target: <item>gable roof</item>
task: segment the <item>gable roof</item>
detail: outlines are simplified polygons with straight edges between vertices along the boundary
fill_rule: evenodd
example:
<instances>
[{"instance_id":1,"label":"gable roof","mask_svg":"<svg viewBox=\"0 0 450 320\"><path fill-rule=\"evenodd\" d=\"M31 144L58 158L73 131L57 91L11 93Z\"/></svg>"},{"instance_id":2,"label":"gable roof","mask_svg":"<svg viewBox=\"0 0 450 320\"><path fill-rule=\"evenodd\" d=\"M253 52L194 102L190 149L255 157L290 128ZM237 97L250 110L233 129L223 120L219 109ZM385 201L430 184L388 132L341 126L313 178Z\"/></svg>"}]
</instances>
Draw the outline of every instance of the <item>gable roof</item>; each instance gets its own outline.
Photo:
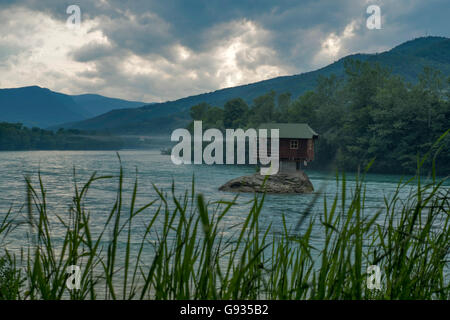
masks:
<instances>
[{"instance_id":1,"label":"gable roof","mask_svg":"<svg viewBox=\"0 0 450 320\"><path fill-rule=\"evenodd\" d=\"M257 129L279 129L279 138L284 138L305 139L309 139L318 138L319 135L306 123L262 123ZM269 133L270 135L270 130Z\"/></svg>"}]
</instances>

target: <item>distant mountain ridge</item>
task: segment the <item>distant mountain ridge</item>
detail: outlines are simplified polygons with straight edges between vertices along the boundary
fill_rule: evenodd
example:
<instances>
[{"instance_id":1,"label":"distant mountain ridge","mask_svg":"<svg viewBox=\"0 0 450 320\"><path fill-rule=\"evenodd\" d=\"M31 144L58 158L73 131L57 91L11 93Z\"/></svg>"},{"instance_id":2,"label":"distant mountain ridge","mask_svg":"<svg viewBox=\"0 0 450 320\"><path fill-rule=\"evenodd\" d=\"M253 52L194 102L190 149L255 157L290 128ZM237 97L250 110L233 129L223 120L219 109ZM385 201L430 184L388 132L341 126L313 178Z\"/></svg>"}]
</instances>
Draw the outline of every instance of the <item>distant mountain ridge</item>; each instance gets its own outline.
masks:
<instances>
[{"instance_id":1,"label":"distant mountain ridge","mask_svg":"<svg viewBox=\"0 0 450 320\"><path fill-rule=\"evenodd\" d=\"M174 128L186 126L189 121L189 109L194 105L204 102L217 106L223 106L225 102L233 98L240 97L250 104L253 99L274 89L278 93L290 92L294 98L315 87L317 78L334 74L339 77L344 76L344 64L346 60L352 59L364 61L378 62L383 66L391 68L392 72L401 76L406 80L414 83L426 65L438 69L446 76L450 76L450 39L443 37L423 37L405 42L388 51L372 54L355 54L347 56L327 66L317 70L296 75L279 77L250 84L233 87L162 103L146 104L139 102L116 99L91 94L72 96L54 92L40 87L29 87L13 89L0 89L0 121L21 122L29 126L35 125L40 127L63 128L73 128L85 130L103 130L115 133L126 134L169 134ZM9 95L12 100L8 100Z\"/></svg>"},{"instance_id":2,"label":"distant mountain ridge","mask_svg":"<svg viewBox=\"0 0 450 320\"><path fill-rule=\"evenodd\" d=\"M123 100L124 99L111 98L96 94L84 94L80 95L72 95L72 97L77 104L95 116L117 109L131 108L135 108L149 104L143 102Z\"/></svg>"},{"instance_id":3,"label":"distant mountain ridge","mask_svg":"<svg viewBox=\"0 0 450 320\"><path fill-rule=\"evenodd\" d=\"M105 97L100 95L93 94L77 95L73 96L52 91L46 88L42 88L38 86L30 86L28 87L0 89L0 122L11 122L15 123L19 122L29 127L35 127L46 128L60 124L79 121L94 117L115 109L134 108L147 104L143 102L129 101Z\"/></svg>"},{"instance_id":4,"label":"distant mountain ridge","mask_svg":"<svg viewBox=\"0 0 450 320\"><path fill-rule=\"evenodd\" d=\"M185 126L190 119L188 113L190 107L202 102L206 102L216 106L222 106L227 100L237 97L241 97L249 103L255 98L272 90L278 93L290 92L294 98L315 87L318 76L327 76L334 74L339 77L344 75L344 62L349 59L377 62L383 66L391 68L392 72L401 76L406 80L414 83L425 66L437 68L446 76L450 76L450 39L443 37L422 37L403 43L386 52L371 54L356 54L347 56L323 68L313 71L291 76L284 76L245 85L224 89L167 102L143 106L139 108L130 109L114 110L96 117L69 125L70 128L97 130L106 130L111 132L132 134L155 133L161 133L168 134L173 128Z\"/></svg>"}]
</instances>

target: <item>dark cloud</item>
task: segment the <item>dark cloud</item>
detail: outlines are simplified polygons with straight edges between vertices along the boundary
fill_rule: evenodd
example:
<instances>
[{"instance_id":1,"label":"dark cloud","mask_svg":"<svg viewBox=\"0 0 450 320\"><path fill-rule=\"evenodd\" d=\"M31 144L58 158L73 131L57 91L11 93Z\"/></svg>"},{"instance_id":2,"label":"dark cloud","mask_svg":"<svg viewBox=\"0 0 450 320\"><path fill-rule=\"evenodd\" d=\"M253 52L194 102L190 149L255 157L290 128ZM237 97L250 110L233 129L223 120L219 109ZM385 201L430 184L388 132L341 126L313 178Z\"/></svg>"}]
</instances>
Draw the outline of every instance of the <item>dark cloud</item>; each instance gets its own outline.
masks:
<instances>
[{"instance_id":1,"label":"dark cloud","mask_svg":"<svg viewBox=\"0 0 450 320\"><path fill-rule=\"evenodd\" d=\"M116 48L109 45L96 43L89 43L71 52L71 54L74 60L80 62L86 62L98 60L103 58L107 56L114 55Z\"/></svg>"},{"instance_id":2,"label":"dark cloud","mask_svg":"<svg viewBox=\"0 0 450 320\"><path fill-rule=\"evenodd\" d=\"M0 71L12 74L14 69L38 60L37 68L51 78L46 83L72 92L95 91L125 98L147 100L164 100L264 79L273 76L307 71L323 66L351 53L382 51L418 36L429 35L449 36L449 7L446 0L412 1L384 0L371 1L349 0L334 1L318 0L293 1L289 0L257 0L237 1L199 0L195 1L177 0L138 0L134 1L112 0L68 0L1 0L0 10L5 16L0 22ZM58 36L34 20L38 17L50 26L64 23L67 18L66 8L72 4L80 5L82 13L83 37L73 38L70 46L62 42L61 50L67 58L68 67L56 69L55 64L47 64L43 56L49 50L36 51L36 45L58 51L57 41L63 42L66 36L62 30ZM367 5L379 4L382 15L382 30L368 30L365 25ZM8 80L1 80L0 85L22 83L19 75ZM20 24L28 15L33 23ZM39 39L39 33L48 33L48 38ZM66 78L67 83L57 85Z\"/></svg>"}]
</instances>

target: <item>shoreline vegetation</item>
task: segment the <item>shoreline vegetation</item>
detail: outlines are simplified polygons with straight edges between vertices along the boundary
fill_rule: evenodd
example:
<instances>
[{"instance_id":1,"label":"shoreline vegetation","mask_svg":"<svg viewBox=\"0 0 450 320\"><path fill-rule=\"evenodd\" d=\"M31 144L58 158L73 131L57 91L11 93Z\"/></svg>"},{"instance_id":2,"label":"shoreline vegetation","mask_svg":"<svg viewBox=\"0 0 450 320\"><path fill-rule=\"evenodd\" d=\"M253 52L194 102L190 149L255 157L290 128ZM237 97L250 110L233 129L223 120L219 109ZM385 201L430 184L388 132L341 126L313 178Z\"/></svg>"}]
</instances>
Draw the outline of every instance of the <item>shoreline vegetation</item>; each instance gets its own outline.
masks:
<instances>
[{"instance_id":1,"label":"shoreline vegetation","mask_svg":"<svg viewBox=\"0 0 450 320\"><path fill-rule=\"evenodd\" d=\"M89 132L72 129L67 130L61 129L54 131L42 129L35 127L31 129L22 125L21 123L14 123L0 122L0 151L23 151L46 150L117 150L123 148L124 144L124 140L120 137L105 133L101 133L90 131Z\"/></svg>"},{"instance_id":2,"label":"shoreline vegetation","mask_svg":"<svg viewBox=\"0 0 450 320\"><path fill-rule=\"evenodd\" d=\"M375 157L376 161L371 169L371 173L402 174L414 174L417 155L424 155L440 135L447 130L450 122L450 78L434 68L425 67L417 82L410 83L377 64L350 59L344 63L345 76L318 77L315 89L306 92L295 98L288 92L279 92L271 91L254 99L252 105L240 98L234 98L225 102L223 108L206 103L202 103L192 106L189 113L192 121L186 128L193 130L193 121L201 121L204 129L216 128L222 131L226 128L235 129L257 128L261 123L272 122L308 123L320 136L315 145L315 160L307 166L315 170L336 170L349 172L360 166L365 166ZM0 123L0 151L25 150L118 150L126 148L144 149L149 147L160 148L162 154L169 154L173 144L170 140L170 132L165 132L167 139L163 144L141 136L119 135L106 131L82 131L73 129L53 131L36 128L26 128L22 124ZM447 136L443 147L435 161L439 176L450 175L450 136ZM429 158L422 168L431 170L432 162Z\"/></svg>"},{"instance_id":3,"label":"shoreline vegetation","mask_svg":"<svg viewBox=\"0 0 450 320\"><path fill-rule=\"evenodd\" d=\"M375 211L365 207L366 190L363 173L357 177L355 186L351 191L347 188L345 174L335 174L339 190L331 203L326 201L319 215L311 212L319 193L294 227L284 224L283 232L274 232L270 225L261 227L259 219L266 195L254 195L251 206L242 223L225 230L222 222L231 208L239 203L238 195L231 201L208 202L207 195L196 194L194 179L191 189L182 196L176 196L174 182L168 194L154 186L157 196L144 205L137 205L139 185L137 177L131 195L124 195L124 173L121 165L118 176L97 176L94 172L89 180L82 185L75 184L73 202L68 213L64 214L49 211L46 204L46 190L40 175L37 187L26 177L26 201L21 212L15 213L11 210L0 218L0 299L268 299L450 299L449 271L450 235L450 189L443 186L446 179L436 180L434 164L430 180L424 180L421 168L430 153L417 161L416 177L405 181L400 181L396 191L387 197L381 207ZM117 183L116 199L101 230L94 232L91 213L86 205L89 190L98 181L114 179ZM28 226L29 246L22 248L20 254L8 250L6 243L21 222ZM381 271L381 290L369 289L367 285L367 266L377 265ZM68 268L73 265L79 266L81 271L80 290L69 290L66 285ZM321 228L324 238L321 248L312 245L312 231L314 226ZM147 218L139 236L132 231L135 220L143 216ZM52 232L55 220L65 231L57 237ZM399 196L402 189L414 185L406 200ZM131 199L129 209L124 205L126 197ZM435 146L445 139L443 134ZM373 161L363 171L368 172ZM130 241L137 236L140 241Z\"/></svg>"},{"instance_id":4,"label":"shoreline vegetation","mask_svg":"<svg viewBox=\"0 0 450 320\"><path fill-rule=\"evenodd\" d=\"M139 150L157 146L162 144L162 138L158 136L154 137L126 135L116 135L112 133L104 131L86 131L75 129L65 129L61 128L55 131L42 129L35 127L29 128L20 123L16 123L0 122L0 151L78 151L109 150L114 151L128 149L135 149Z\"/></svg>"},{"instance_id":5,"label":"shoreline vegetation","mask_svg":"<svg viewBox=\"0 0 450 320\"><path fill-rule=\"evenodd\" d=\"M203 129L216 128L220 130L258 128L261 123L306 123L318 133L319 137L315 144L315 160L308 165L311 169L321 170L335 168L341 171L353 171L359 166L365 167L374 157L376 161L371 169L372 173L414 174L417 156L425 154L438 138L449 129L450 117L450 78L434 68L425 67L415 83L406 82L401 76L394 75L391 70L376 64L354 60L349 60L344 63L345 76L318 77L315 89L306 92L295 98L288 92L279 92L271 91L254 99L251 105L239 97L226 101L223 108L205 103L198 104L190 108L191 123L186 127L193 132L194 121L202 121ZM436 167L443 176L450 174L450 137L447 137L442 151L436 159ZM432 159L428 159L422 166L431 171Z\"/></svg>"}]
</instances>

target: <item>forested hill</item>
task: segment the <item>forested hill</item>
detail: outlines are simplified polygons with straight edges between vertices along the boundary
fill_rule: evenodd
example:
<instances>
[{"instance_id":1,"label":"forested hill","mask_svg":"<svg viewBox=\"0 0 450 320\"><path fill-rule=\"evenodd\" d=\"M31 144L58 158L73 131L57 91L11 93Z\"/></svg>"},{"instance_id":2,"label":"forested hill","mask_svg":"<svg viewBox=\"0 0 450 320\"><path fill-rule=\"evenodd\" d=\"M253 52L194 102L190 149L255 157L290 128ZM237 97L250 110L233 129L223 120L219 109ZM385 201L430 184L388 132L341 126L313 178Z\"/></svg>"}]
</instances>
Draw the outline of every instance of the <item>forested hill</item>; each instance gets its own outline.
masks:
<instances>
[{"instance_id":1,"label":"forested hill","mask_svg":"<svg viewBox=\"0 0 450 320\"><path fill-rule=\"evenodd\" d=\"M37 86L30 86L18 88L0 89L0 122L21 123L29 127L47 128L58 124L83 120L90 118L115 109L126 108L134 108L147 104L142 102L130 101L105 97L100 95L88 94L71 96L66 94L55 92L48 89Z\"/></svg>"},{"instance_id":2,"label":"forested hill","mask_svg":"<svg viewBox=\"0 0 450 320\"><path fill-rule=\"evenodd\" d=\"M377 62L382 66L387 67L395 74L402 76L405 81L416 83L419 75L426 66L439 70L445 76L450 76L450 39L442 37L424 37L406 42L388 51L377 54L357 54L348 56L319 70L291 76L280 77L251 84L225 89L172 101L130 109L115 110L91 119L64 126L64 127L91 130L106 130L119 133L154 133L169 134L173 128L185 126L189 120L189 115L188 111L192 106L202 102L221 107L230 99L240 97L249 104L256 98L272 90L279 94L289 91L294 99L307 91L315 88L319 76L329 76L334 73L338 78L344 76L344 65L347 60L355 60Z\"/></svg>"},{"instance_id":3,"label":"forested hill","mask_svg":"<svg viewBox=\"0 0 450 320\"><path fill-rule=\"evenodd\" d=\"M427 66L419 76L419 81L414 84L406 82L402 77L392 74L388 69L365 62L349 60L344 64L346 77L342 80L333 75L319 78L317 87L292 100L289 94L277 94L273 91L256 98L250 106L240 98L229 100L222 109L203 103L193 106L190 111L191 119L203 121L203 128L257 128L260 124L270 122L282 123L286 122L307 123L321 136L316 143L315 160L308 166L319 169L329 169L335 167L349 171L355 171L359 168L364 168L375 158L371 172L405 174L414 173L417 168L418 160L431 151L430 155L422 168L422 172L426 174L431 173L433 158L438 175L446 176L450 174L450 78L445 76L438 70ZM193 127L192 121L189 128Z\"/></svg>"},{"instance_id":4,"label":"forested hill","mask_svg":"<svg viewBox=\"0 0 450 320\"><path fill-rule=\"evenodd\" d=\"M30 129L19 123L14 123L0 122L0 151L44 150L119 150L125 146L124 140L120 137L93 132L83 132L75 129L67 130L61 129L55 132L34 127Z\"/></svg>"}]
</instances>

